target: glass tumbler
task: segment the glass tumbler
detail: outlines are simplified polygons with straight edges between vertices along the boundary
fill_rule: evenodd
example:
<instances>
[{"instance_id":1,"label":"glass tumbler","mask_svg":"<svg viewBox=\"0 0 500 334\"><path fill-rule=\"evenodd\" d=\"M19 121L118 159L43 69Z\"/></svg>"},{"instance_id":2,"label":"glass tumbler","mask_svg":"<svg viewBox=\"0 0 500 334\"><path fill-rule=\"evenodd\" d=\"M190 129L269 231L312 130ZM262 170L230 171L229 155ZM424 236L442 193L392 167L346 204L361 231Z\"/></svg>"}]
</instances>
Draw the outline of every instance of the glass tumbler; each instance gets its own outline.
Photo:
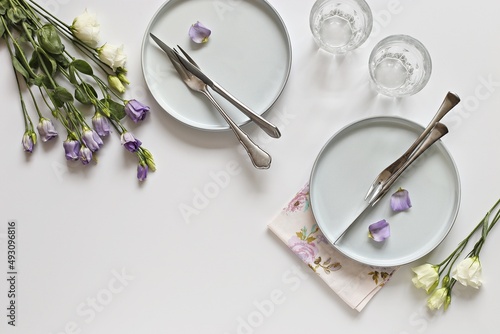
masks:
<instances>
[{"instance_id":1,"label":"glass tumbler","mask_svg":"<svg viewBox=\"0 0 500 334\"><path fill-rule=\"evenodd\" d=\"M367 3L363 0L317 0L314 4L310 13L309 23L314 39L320 48L333 54L344 54L358 47L365 42L371 32L373 24L373 18L371 10Z\"/></svg>"},{"instance_id":2,"label":"glass tumbler","mask_svg":"<svg viewBox=\"0 0 500 334\"><path fill-rule=\"evenodd\" d=\"M432 65L431 58L427 50L422 43L412 37L405 35L393 35L385 38L376 44L369 57L369 67L370 77L377 91L384 95L392 97L400 97L413 95L421 90L429 81L432 70Z\"/></svg>"}]
</instances>

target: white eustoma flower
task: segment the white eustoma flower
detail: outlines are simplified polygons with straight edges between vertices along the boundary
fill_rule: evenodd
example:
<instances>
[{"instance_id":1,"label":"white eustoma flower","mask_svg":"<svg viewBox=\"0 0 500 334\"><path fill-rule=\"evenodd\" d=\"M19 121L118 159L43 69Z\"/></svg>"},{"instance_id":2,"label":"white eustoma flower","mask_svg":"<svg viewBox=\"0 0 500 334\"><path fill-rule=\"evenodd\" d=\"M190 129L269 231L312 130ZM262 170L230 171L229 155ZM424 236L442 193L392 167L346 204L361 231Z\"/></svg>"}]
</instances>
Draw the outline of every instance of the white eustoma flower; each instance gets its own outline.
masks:
<instances>
[{"instance_id":1,"label":"white eustoma flower","mask_svg":"<svg viewBox=\"0 0 500 334\"><path fill-rule=\"evenodd\" d=\"M97 49L99 59L109 66L115 71L119 68L125 68L125 63L127 58L125 54L123 49L124 49L123 45L119 46L106 43L104 45Z\"/></svg>"},{"instance_id":2,"label":"white eustoma flower","mask_svg":"<svg viewBox=\"0 0 500 334\"><path fill-rule=\"evenodd\" d=\"M436 290L429 298L427 302L427 305L429 309L434 310L440 309L443 305L448 306L450 301L451 301L448 297L448 289L445 287ZM447 305L445 305L445 301L446 303Z\"/></svg>"},{"instance_id":3,"label":"white eustoma flower","mask_svg":"<svg viewBox=\"0 0 500 334\"><path fill-rule=\"evenodd\" d=\"M412 268L412 270L416 275L412 279L412 281L417 288L422 288L428 293L432 292L438 284L439 280L438 267L434 265L426 263L417 267Z\"/></svg>"},{"instance_id":4,"label":"white eustoma flower","mask_svg":"<svg viewBox=\"0 0 500 334\"><path fill-rule=\"evenodd\" d=\"M74 36L87 45L92 48L96 48L99 42L100 36L99 38L100 30L100 25L95 14L89 13L86 9L85 12L79 16L75 18L70 28L74 35Z\"/></svg>"},{"instance_id":5,"label":"white eustoma flower","mask_svg":"<svg viewBox=\"0 0 500 334\"><path fill-rule=\"evenodd\" d=\"M469 257L460 262L456 268L452 272L452 277L459 282L465 286L470 286L477 289L482 285L482 268L480 260L477 256L472 256L474 257Z\"/></svg>"}]
</instances>

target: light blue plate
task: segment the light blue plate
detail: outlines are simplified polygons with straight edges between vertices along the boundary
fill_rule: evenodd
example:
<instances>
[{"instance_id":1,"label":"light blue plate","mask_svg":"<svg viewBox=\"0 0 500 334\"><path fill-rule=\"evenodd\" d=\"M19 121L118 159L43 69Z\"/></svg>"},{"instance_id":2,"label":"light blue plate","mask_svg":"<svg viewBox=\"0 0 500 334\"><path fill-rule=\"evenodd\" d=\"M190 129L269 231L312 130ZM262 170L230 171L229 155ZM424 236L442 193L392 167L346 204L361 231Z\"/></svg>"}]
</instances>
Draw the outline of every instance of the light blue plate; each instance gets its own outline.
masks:
<instances>
[{"instance_id":1,"label":"light blue plate","mask_svg":"<svg viewBox=\"0 0 500 334\"><path fill-rule=\"evenodd\" d=\"M388 267L397 266L417 260L432 251L446 236L452 227L458 213L461 193L460 181L456 165L441 141L438 141L411 165L400 177L382 200L356 222L335 246L342 253L355 260L368 265ZM381 171L405 152L423 130L422 126L402 118L386 117L377 117L359 121L346 127L333 136L321 151L314 165L311 175L310 183L311 205L314 216L320 229L331 243L357 215L366 204L363 199L369 186ZM406 211L395 213L390 209L390 197L401 186L409 191L413 207ZM368 225L385 218L390 224L391 236L383 242L377 243L368 237Z\"/></svg>"},{"instance_id":2,"label":"light blue plate","mask_svg":"<svg viewBox=\"0 0 500 334\"><path fill-rule=\"evenodd\" d=\"M154 98L165 111L178 120L190 126L205 130L224 130L229 129L228 125L211 104L199 93L189 90L181 80L164 52L159 49L149 36L150 32L172 47L179 45L188 52L207 75L220 84L233 95L261 115L270 109L280 95L286 84L291 68L291 45L287 30L280 16L268 2L263 0L240 1L192 0L171 0L164 3L154 15L146 30L142 46L142 68L146 83ZM199 21L213 32L206 44L197 44L191 41L188 35L189 27ZM232 105L216 94L213 95L238 125L246 124L250 120Z\"/></svg>"}]
</instances>

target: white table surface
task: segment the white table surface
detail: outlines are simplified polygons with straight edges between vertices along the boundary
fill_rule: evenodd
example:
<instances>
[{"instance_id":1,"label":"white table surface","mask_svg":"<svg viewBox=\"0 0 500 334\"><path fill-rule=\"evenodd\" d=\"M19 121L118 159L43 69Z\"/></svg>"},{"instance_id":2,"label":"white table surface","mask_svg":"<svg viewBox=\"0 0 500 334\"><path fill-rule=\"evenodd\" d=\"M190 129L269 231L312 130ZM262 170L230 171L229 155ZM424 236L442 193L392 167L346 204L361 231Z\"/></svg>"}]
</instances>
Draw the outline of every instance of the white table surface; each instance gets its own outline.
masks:
<instances>
[{"instance_id":1,"label":"white table surface","mask_svg":"<svg viewBox=\"0 0 500 334\"><path fill-rule=\"evenodd\" d=\"M462 200L457 222L445 241L425 259L436 263L448 255L500 196L500 160L498 156L500 113L500 82L499 3L494 1L369 0L376 22L372 36L363 47L341 60L317 50L309 30L308 17L313 0L300 1L270 0L287 24L293 47L292 71L284 93L266 117L280 126L283 136L278 140L266 139L254 125L244 127L273 157L273 166L267 171L255 170L230 132L208 133L186 127L165 113L147 91L140 65L140 47L146 25L163 0L131 1L97 1L43 0L39 2L69 23L86 8L98 14L104 38L113 43L125 43L131 85L126 97L137 98L151 106L151 115L140 127L127 123L155 157L159 169L140 185L135 177L135 158L120 147L117 135L108 139L97 166L66 164L60 138L46 145L38 145L30 157L23 152L20 143L24 131L16 89L3 40L0 44L2 120L0 126L2 141L2 162L0 166L0 266L6 273L6 224L10 218L18 222L18 308L16 328L6 325L7 286L5 279L0 280L1 333L229 333L402 333L489 332L500 325L497 309L500 269L496 256L500 253L500 231L493 231L482 252L484 284L477 292L455 286L452 303L446 314L427 312L425 293L412 287L410 265L402 267L361 313L352 310L317 277L267 229L267 224L307 181L313 162L321 147L338 129L355 120L378 115L401 116L426 126L449 89L463 97L460 106L442 121L451 129L443 141L457 163L462 183ZM384 36L401 33L414 36L427 46L434 64L430 82L420 93L398 101L375 95L368 85L367 59L371 48ZM197 193L213 181L212 175L236 167L228 183L187 221L180 213L182 205L192 205ZM279 303L266 311L258 327L240 327L276 291L283 293ZM228 6L238 6L238 0L220 0ZM104 303L91 307L98 296ZM124 273L120 282L115 276Z\"/></svg>"}]
</instances>

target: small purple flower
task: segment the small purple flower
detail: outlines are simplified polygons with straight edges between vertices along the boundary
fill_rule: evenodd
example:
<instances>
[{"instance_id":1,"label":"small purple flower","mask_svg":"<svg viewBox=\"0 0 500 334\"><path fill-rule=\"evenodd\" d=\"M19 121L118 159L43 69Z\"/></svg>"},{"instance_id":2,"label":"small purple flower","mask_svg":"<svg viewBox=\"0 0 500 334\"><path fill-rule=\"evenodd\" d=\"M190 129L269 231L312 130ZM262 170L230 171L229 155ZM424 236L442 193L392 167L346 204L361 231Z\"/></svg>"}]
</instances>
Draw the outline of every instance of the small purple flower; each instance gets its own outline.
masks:
<instances>
[{"instance_id":1,"label":"small purple flower","mask_svg":"<svg viewBox=\"0 0 500 334\"><path fill-rule=\"evenodd\" d=\"M198 21L190 27L189 32L189 36L193 42L198 43L205 43L209 40L208 39L211 34L211 30L206 27Z\"/></svg>"},{"instance_id":2,"label":"small purple flower","mask_svg":"<svg viewBox=\"0 0 500 334\"><path fill-rule=\"evenodd\" d=\"M128 116L136 123L145 119L146 116L150 109L149 107L141 103L134 99L126 101L125 106L125 111Z\"/></svg>"},{"instance_id":3,"label":"small purple flower","mask_svg":"<svg viewBox=\"0 0 500 334\"><path fill-rule=\"evenodd\" d=\"M141 146L142 142L134 137L130 132L123 132L121 136L121 142L128 151L132 152L136 152L139 148Z\"/></svg>"},{"instance_id":4,"label":"small purple flower","mask_svg":"<svg viewBox=\"0 0 500 334\"><path fill-rule=\"evenodd\" d=\"M404 211L412 207L412 206L408 191L402 188L400 188L391 196L390 203L392 210L396 212L403 211Z\"/></svg>"},{"instance_id":5,"label":"small purple flower","mask_svg":"<svg viewBox=\"0 0 500 334\"><path fill-rule=\"evenodd\" d=\"M298 236L292 236L288 242L288 247L304 262L308 264L314 261L318 253L318 249L314 242L310 242L310 243L297 237Z\"/></svg>"},{"instance_id":6,"label":"small purple flower","mask_svg":"<svg viewBox=\"0 0 500 334\"><path fill-rule=\"evenodd\" d=\"M36 134L31 130L27 130L24 134L22 140L22 144L25 152L32 153L36 140Z\"/></svg>"},{"instance_id":7,"label":"small purple flower","mask_svg":"<svg viewBox=\"0 0 500 334\"><path fill-rule=\"evenodd\" d=\"M85 165L89 164L93 157L93 154L91 150L84 145L82 145L80 149L79 156L81 161L83 165Z\"/></svg>"},{"instance_id":8,"label":"small purple flower","mask_svg":"<svg viewBox=\"0 0 500 334\"><path fill-rule=\"evenodd\" d=\"M67 160L71 160L75 161L79 159L80 157L80 151L81 145L79 141L77 140L72 140L68 138L67 140L63 142L63 146L65 151L65 155Z\"/></svg>"},{"instance_id":9,"label":"small purple flower","mask_svg":"<svg viewBox=\"0 0 500 334\"><path fill-rule=\"evenodd\" d=\"M139 181L143 181L147 178L148 170L148 166L144 164L140 163L137 168L137 177Z\"/></svg>"},{"instance_id":10,"label":"small purple flower","mask_svg":"<svg viewBox=\"0 0 500 334\"><path fill-rule=\"evenodd\" d=\"M387 239L390 235L390 227L388 222L384 219L370 225L369 228L369 237L373 239L374 241L381 242Z\"/></svg>"},{"instance_id":11,"label":"small purple flower","mask_svg":"<svg viewBox=\"0 0 500 334\"><path fill-rule=\"evenodd\" d=\"M104 137L110 134L111 127L109 121L107 117L103 116L100 112L96 112L92 118L92 121L93 127L96 132L100 137Z\"/></svg>"},{"instance_id":12,"label":"small purple flower","mask_svg":"<svg viewBox=\"0 0 500 334\"><path fill-rule=\"evenodd\" d=\"M103 144L103 142L99 135L93 130L87 127L86 127L83 132L82 139L83 143L85 144L87 148L94 152L98 151Z\"/></svg>"},{"instance_id":13,"label":"small purple flower","mask_svg":"<svg viewBox=\"0 0 500 334\"><path fill-rule=\"evenodd\" d=\"M51 120L41 117L39 123L37 126L38 131L41 138L43 142L46 142L52 139L58 135L57 131L55 129Z\"/></svg>"}]
</instances>

